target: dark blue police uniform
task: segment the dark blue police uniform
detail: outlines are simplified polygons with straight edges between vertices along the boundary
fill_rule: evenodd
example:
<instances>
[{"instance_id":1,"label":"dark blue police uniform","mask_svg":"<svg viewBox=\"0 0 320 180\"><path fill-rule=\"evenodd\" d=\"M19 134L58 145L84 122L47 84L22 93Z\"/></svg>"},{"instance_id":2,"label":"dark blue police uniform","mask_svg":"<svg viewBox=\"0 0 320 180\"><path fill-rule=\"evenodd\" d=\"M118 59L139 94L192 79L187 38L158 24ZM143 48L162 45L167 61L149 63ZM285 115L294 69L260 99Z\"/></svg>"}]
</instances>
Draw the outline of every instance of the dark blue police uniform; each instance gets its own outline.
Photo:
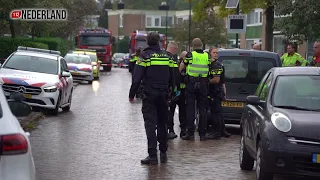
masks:
<instances>
[{"instance_id":1,"label":"dark blue police uniform","mask_svg":"<svg viewBox=\"0 0 320 180\"><path fill-rule=\"evenodd\" d=\"M172 70L170 67L170 61L166 51L161 50L159 45L151 45L145 49L141 52L140 57L136 64L133 77L133 81L130 89L129 98L133 98L138 90L141 80L142 82L142 111L145 124L145 128L148 142L148 152L149 156L145 159L140 162L146 164L154 164L158 162L157 157L157 140L159 143L159 149L161 153L166 153L167 149L167 132L168 110L168 94L170 86L174 86L174 78Z\"/></svg>"},{"instance_id":2,"label":"dark blue police uniform","mask_svg":"<svg viewBox=\"0 0 320 180\"><path fill-rule=\"evenodd\" d=\"M222 134L222 127L224 126L222 116L222 109L221 102L225 95L222 86L225 82L224 67L221 63L216 60L211 64L210 71L210 79L214 78L215 77L220 77L220 79L219 83L215 84L209 84L209 107L208 112L209 110L208 125L208 131L207 138L210 139L220 139Z\"/></svg>"}]
</instances>

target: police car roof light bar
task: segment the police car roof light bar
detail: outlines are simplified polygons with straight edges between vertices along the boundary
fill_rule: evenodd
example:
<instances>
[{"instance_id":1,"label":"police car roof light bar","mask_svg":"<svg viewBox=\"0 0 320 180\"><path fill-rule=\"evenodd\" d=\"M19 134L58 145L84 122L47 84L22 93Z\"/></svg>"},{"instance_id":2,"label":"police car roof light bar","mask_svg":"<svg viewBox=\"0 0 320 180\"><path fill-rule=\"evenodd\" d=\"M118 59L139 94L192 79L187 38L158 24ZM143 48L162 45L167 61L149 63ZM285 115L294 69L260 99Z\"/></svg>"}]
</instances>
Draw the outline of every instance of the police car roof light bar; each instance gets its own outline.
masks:
<instances>
[{"instance_id":1,"label":"police car roof light bar","mask_svg":"<svg viewBox=\"0 0 320 180\"><path fill-rule=\"evenodd\" d=\"M61 55L61 52L59 51L49 50L36 48L28 47L19 46L17 49L19 51L31 51L45 53L52 54Z\"/></svg>"}]
</instances>

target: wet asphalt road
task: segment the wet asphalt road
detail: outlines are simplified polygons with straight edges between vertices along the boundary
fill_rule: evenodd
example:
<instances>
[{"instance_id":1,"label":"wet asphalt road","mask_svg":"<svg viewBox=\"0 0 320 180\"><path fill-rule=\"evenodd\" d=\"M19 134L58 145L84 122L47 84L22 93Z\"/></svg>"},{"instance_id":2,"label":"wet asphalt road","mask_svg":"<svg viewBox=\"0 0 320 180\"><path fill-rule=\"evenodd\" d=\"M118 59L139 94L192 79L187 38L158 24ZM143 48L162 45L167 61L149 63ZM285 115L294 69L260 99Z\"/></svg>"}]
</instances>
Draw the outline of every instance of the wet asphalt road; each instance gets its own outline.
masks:
<instances>
[{"instance_id":1,"label":"wet asphalt road","mask_svg":"<svg viewBox=\"0 0 320 180\"><path fill-rule=\"evenodd\" d=\"M244 172L240 170L238 160L239 136L235 135L228 139L201 142L197 139L192 142L182 140L178 138L169 142L168 163L155 166L144 166L140 164L140 159L145 158L147 154L146 136L141 111L141 102L137 101L133 104L128 103L128 93L131 81L131 76L126 69L114 69L109 73L103 73L99 81L92 84L94 85L81 84L74 90L71 112L61 113L55 117L48 117L41 121L37 129L32 132L31 137L32 148L36 167L38 180L113 180L118 179L123 180L189 179L240 180L250 180L255 179L255 172ZM179 132L177 124L175 132Z\"/></svg>"}]
</instances>

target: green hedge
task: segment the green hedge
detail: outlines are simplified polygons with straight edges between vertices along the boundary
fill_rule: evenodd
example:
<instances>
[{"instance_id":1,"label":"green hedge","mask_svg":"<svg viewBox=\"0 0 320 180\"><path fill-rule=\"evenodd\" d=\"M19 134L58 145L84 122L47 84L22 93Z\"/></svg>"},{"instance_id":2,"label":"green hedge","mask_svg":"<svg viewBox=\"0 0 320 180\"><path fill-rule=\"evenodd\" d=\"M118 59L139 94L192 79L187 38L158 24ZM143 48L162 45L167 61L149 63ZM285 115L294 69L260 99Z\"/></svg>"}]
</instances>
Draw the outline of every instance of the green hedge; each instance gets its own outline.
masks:
<instances>
[{"instance_id":1,"label":"green hedge","mask_svg":"<svg viewBox=\"0 0 320 180\"><path fill-rule=\"evenodd\" d=\"M20 46L24 46L38 48L45 49L49 49L47 44L42 43L38 42L24 41L26 40L20 39L14 39L7 37L4 37L0 38L0 58L7 58L12 52L16 51L17 47Z\"/></svg>"},{"instance_id":2,"label":"green hedge","mask_svg":"<svg viewBox=\"0 0 320 180\"><path fill-rule=\"evenodd\" d=\"M37 48L54 50L59 51L60 51L62 56L64 56L69 50L72 46L72 42L59 38L34 38L34 40L30 39L32 38L18 37L13 39L10 37L1 37L0 40L0 58L5 58L9 56L10 54L16 50L18 46L25 46Z\"/></svg>"}]
</instances>

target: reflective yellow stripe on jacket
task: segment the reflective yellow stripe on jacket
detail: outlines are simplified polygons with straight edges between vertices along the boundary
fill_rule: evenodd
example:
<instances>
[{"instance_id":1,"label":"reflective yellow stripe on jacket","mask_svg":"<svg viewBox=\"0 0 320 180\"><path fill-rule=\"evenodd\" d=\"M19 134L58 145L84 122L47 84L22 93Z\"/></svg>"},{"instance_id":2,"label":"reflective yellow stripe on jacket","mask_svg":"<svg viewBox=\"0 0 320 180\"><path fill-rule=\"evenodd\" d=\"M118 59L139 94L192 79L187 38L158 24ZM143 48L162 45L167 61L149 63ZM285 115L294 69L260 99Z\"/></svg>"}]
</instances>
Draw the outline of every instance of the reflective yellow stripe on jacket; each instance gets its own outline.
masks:
<instances>
[{"instance_id":1,"label":"reflective yellow stripe on jacket","mask_svg":"<svg viewBox=\"0 0 320 180\"><path fill-rule=\"evenodd\" d=\"M154 66L167 66L172 67L173 65L171 64L173 64L171 60L167 57L152 57L152 58L144 60L138 60L136 63L137 65L145 67Z\"/></svg>"}]
</instances>

